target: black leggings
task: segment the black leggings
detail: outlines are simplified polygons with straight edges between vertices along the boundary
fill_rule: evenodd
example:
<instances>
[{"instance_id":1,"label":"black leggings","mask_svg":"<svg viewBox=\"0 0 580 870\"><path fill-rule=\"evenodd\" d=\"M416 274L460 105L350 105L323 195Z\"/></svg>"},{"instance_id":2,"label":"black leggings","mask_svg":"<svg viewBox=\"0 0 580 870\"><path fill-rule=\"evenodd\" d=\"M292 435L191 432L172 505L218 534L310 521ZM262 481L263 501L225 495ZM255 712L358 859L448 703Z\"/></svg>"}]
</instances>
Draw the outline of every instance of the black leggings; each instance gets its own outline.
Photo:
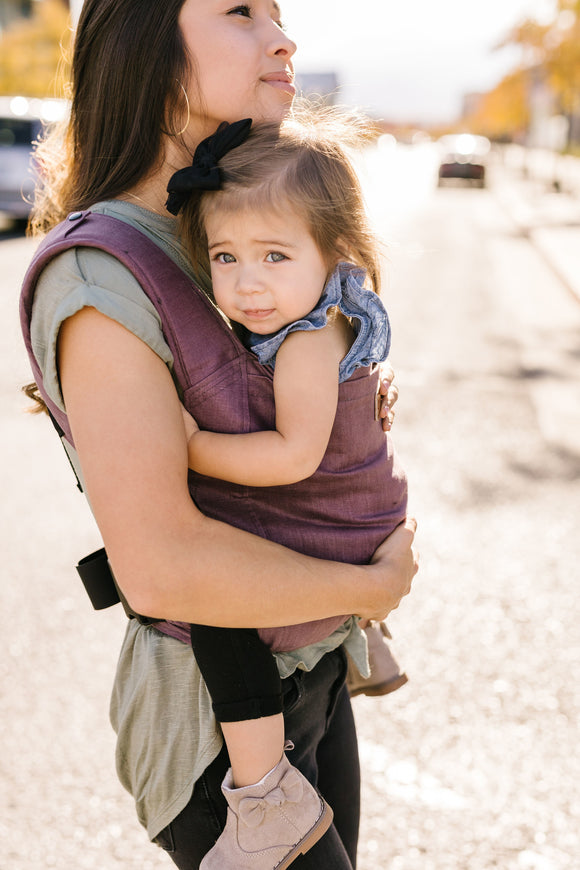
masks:
<instances>
[{"instance_id":1,"label":"black leggings","mask_svg":"<svg viewBox=\"0 0 580 870\"><path fill-rule=\"evenodd\" d=\"M356 853L358 836L360 775L355 728L348 692L344 684L346 672L346 658L341 648L325 655L312 672L297 671L282 681L284 704L285 731L296 747L287 753L290 761L319 789L334 810L334 824L306 855L298 857L292 865L292 870L353 870L356 866ZM156 838L156 842L168 852L179 870L198 870L201 859L215 843L225 825L227 805L220 786L229 765L226 746L196 783L193 794L187 806Z\"/></svg>"},{"instance_id":2,"label":"black leggings","mask_svg":"<svg viewBox=\"0 0 580 870\"><path fill-rule=\"evenodd\" d=\"M274 715L283 711L282 687L275 659L267 646L263 643L255 629L234 629L195 625L191 625L191 641L194 654L212 700L212 705L218 722L234 722Z\"/></svg>"}]
</instances>

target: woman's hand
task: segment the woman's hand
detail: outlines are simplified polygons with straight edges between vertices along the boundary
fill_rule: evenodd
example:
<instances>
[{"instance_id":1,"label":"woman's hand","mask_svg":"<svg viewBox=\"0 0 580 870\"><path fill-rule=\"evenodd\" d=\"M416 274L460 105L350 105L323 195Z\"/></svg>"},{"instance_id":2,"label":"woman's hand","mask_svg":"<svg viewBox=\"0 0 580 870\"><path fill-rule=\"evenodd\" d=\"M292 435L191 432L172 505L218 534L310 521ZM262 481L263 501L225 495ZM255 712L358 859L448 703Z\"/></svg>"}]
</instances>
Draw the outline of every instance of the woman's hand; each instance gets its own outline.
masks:
<instances>
[{"instance_id":1,"label":"woman's hand","mask_svg":"<svg viewBox=\"0 0 580 870\"><path fill-rule=\"evenodd\" d=\"M384 432L390 431L394 418L394 414L393 407L397 400L399 395L398 389L393 383L395 375L393 370L389 363L384 363L381 367L381 377L379 389L377 396L377 419L381 419Z\"/></svg>"},{"instance_id":2,"label":"woman's hand","mask_svg":"<svg viewBox=\"0 0 580 870\"><path fill-rule=\"evenodd\" d=\"M412 547L417 526L415 518L408 517L404 522L400 524L378 548L371 561L371 565L377 568L376 600L367 611L359 614L362 618L377 620L382 620L393 610L397 608L402 598L410 592L412 580L418 570L418 555Z\"/></svg>"}]
</instances>

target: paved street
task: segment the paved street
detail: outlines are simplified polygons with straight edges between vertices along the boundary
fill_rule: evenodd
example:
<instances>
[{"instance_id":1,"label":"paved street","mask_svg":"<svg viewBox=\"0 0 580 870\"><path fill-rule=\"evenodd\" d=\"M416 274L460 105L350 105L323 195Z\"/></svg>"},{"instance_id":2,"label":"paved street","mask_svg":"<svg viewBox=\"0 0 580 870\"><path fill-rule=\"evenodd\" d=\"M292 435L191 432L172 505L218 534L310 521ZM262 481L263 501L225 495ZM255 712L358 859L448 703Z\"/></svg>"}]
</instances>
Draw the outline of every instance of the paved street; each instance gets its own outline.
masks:
<instances>
[{"instance_id":1,"label":"paved street","mask_svg":"<svg viewBox=\"0 0 580 870\"><path fill-rule=\"evenodd\" d=\"M360 736L364 786L360 870L580 870L580 628L578 517L580 513L580 298L575 293L575 277L580 274L580 204L568 198L554 199L510 173L497 161L488 190L435 186L433 150L428 146L378 149L367 156L363 169L370 207L388 243L383 295L393 325L392 359L401 393L394 436L409 477L422 563L412 594L389 619L410 682L390 698L354 700ZM29 378L15 317L17 286L34 246L28 239L0 237L0 394L2 582L0 600L5 623L0 668L1 739L0 768L0 870L154 870L174 866L148 843L114 774L113 737L107 719L108 695L125 618L118 612L93 613L72 567L78 558L101 543L48 421L27 416L16 387Z\"/></svg>"}]
</instances>

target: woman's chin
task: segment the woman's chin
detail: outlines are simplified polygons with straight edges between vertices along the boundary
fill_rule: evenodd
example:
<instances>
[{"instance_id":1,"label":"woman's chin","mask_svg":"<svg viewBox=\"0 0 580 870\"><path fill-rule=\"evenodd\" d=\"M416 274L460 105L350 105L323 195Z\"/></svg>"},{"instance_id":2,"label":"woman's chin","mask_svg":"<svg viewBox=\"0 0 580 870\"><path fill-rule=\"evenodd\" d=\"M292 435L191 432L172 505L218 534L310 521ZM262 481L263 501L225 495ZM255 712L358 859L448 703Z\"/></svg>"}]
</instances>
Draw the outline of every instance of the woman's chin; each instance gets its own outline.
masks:
<instances>
[{"instance_id":1,"label":"woman's chin","mask_svg":"<svg viewBox=\"0 0 580 870\"><path fill-rule=\"evenodd\" d=\"M293 98L288 95L287 99L279 101L277 105L272 105L264 106L251 116L255 122L282 123L288 117L291 112L293 104Z\"/></svg>"}]
</instances>

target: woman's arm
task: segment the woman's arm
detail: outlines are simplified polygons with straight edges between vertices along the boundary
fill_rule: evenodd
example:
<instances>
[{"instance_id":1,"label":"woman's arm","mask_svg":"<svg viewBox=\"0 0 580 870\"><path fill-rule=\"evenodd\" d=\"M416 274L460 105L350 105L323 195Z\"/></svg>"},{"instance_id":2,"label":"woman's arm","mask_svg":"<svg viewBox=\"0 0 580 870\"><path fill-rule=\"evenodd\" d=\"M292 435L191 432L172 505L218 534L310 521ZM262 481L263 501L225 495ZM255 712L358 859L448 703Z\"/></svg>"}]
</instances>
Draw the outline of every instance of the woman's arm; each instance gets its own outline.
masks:
<instances>
[{"instance_id":1,"label":"woman's arm","mask_svg":"<svg viewBox=\"0 0 580 870\"><path fill-rule=\"evenodd\" d=\"M155 617L226 626L266 627L301 622L351 612L370 618L383 618L408 592L417 567L412 548L415 525L413 519L390 535L371 566L354 566L310 558L202 515L191 499L187 485L187 451L179 400L166 365L138 337L90 307L65 321L59 336L59 368L64 399L89 498L119 585L135 611Z\"/></svg>"},{"instance_id":2,"label":"woman's arm","mask_svg":"<svg viewBox=\"0 0 580 870\"><path fill-rule=\"evenodd\" d=\"M345 318L339 317L320 330L292 332L282 344L277 354L274 378L274 391L276 411L276 429L243 434L222 434L196 429L188 440L188 466L202 474L243 485L268 486L294 483L312 475L320 465L328 444L336 412L338 397L338 371L340 361L348 350L350 329Z\"/></svg>"}]
</instances>

